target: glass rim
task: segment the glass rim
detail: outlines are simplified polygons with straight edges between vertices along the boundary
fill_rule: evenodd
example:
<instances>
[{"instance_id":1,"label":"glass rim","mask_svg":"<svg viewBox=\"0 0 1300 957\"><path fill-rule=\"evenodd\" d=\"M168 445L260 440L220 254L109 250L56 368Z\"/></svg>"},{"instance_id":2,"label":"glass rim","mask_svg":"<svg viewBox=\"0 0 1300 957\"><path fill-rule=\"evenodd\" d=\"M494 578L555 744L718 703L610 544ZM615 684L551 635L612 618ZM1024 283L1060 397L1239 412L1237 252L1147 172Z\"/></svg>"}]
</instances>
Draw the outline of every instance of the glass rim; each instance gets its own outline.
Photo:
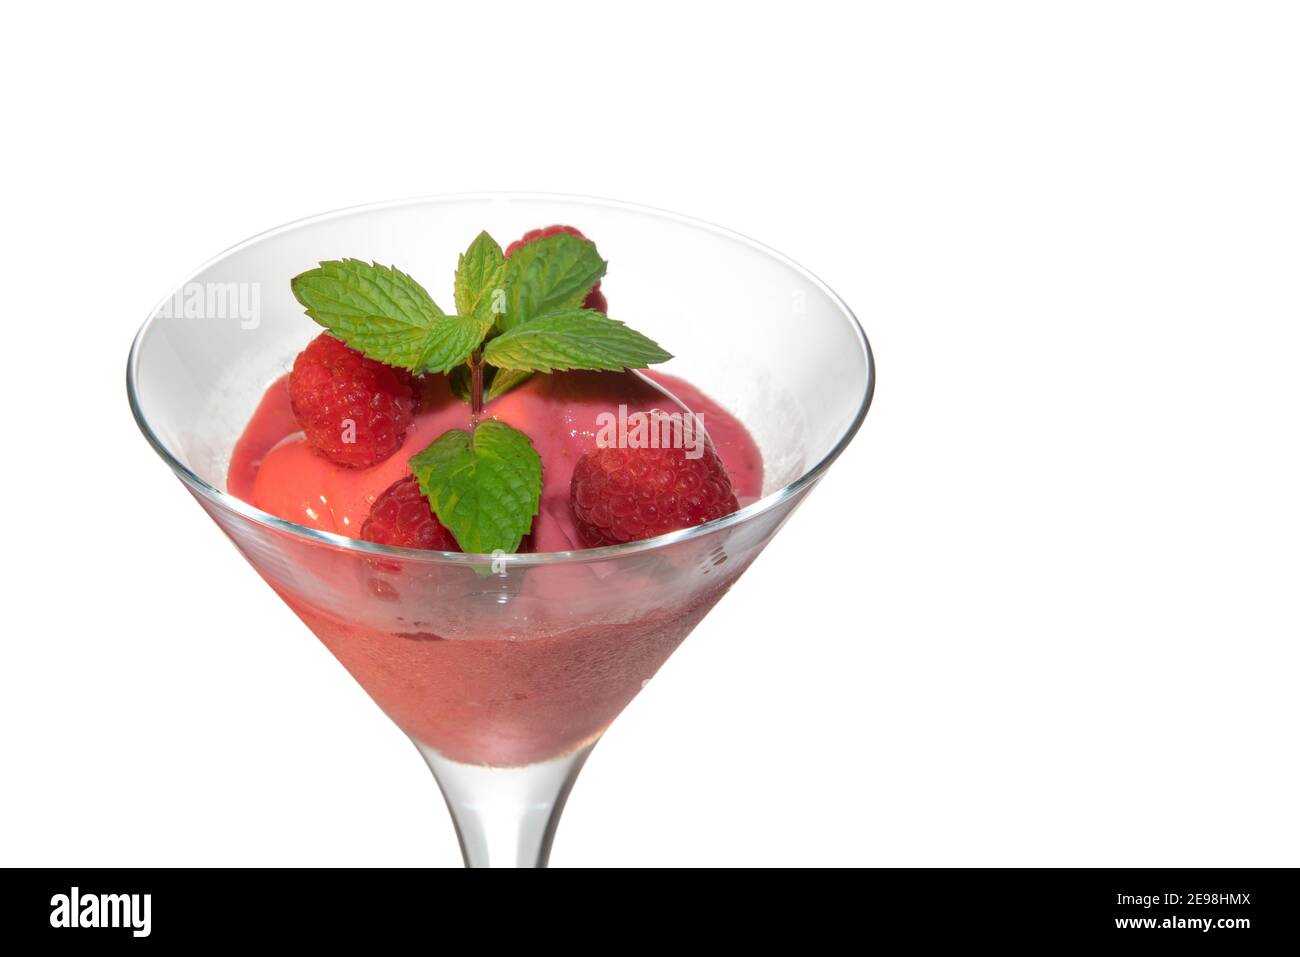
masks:
<instances>
[{"instance_id":1,"label":"glass rim","mask_svg":"<svg viewBox=\"0 0 1300 957\"><path fill-rule=\"evenodd\" d=\"M565 201L627 210L681 223L751 247L789 268L821 291L834 303L856 337L864 359L867 376L866 387L852 421L827 454L791 482L739 510L711 522L628 543L595 548L553 552L493 554L436 551L389 546L302 526L264 511L210 484L177 458L152 429L138 399L140 346L172 292L156 303L133 340L127 363L126 387L135 422L155 451L191 490L222 509L255 523L313 544L365 555L428 563L476 566L502 562L511 567L598 562L651 552L743 524L768 513L813 484L840 455L861 427L872 401L875 387L875 365L870 343L854 313L844 300L812 272L772 247L717 224L654 207L592 196L538 192L491 191L432 195L357 205L304 217L255 234L213 256L171 287L174 292L229 256L262 241L300 227L349 215L398 207L445 204L464 201L519 200Z\"/></svg>"}]
</instances>

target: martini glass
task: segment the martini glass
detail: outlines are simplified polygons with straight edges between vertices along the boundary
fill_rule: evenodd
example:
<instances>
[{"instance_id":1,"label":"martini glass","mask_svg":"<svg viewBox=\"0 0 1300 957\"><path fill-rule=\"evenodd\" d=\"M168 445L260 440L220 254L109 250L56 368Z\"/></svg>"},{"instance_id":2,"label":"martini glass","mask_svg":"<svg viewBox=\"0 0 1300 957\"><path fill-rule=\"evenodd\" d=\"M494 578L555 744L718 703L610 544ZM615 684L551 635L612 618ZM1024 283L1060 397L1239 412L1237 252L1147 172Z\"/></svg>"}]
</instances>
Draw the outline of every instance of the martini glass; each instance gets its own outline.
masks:
<instances>
[{"instance_id":1,"label":"martini glass","mask_svg":"<svg viewBox=\"0 0 1300 957\"><path fill-rule=\"evenodd\" d=\"M523 194L486 194L404 201L330 213L272 230L232 248L196 271L165 298L138 334L128 361L128 394L144 436L241 553L415 744L437 780L456 826L466 866L545 866L563 803L586 757L605 729L758 555L855 434L868 409L875 380L868 342L845 303L811 274L773 250L711 225L647 208L586 198ZM497 556L397 549L306 528L270 515L227 493L226 478L233 447L265 392L318 330L291 295L288 279L321 260L351 255L399 265L440 291L428 264L452 264L466 241L483 229L504 240L549 223L572 223L597 240L612 268L603 285L617 318L667 344L680 356L661 368L700 387L747 425L764 457L763 497L721 520L644 541L589 550Z\"/></svg>"}]
</instances>

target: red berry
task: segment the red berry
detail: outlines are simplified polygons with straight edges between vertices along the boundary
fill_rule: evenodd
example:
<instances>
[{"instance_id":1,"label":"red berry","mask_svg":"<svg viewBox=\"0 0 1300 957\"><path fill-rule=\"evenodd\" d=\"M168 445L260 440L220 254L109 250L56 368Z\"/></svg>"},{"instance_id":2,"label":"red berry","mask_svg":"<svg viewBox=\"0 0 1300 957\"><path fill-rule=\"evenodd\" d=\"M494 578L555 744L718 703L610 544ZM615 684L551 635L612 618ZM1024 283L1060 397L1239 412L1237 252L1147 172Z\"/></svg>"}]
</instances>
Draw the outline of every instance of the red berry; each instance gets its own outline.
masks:
<instances>
[{"instance_id":1,"label":"red berry","mask_svg":"<svg viewBox=\"0 0 1300 957\"><path fill-rule=\"evenodd\" d=\"M504 254L507 259L519 248L540 239L564 233L582 239L586 239L583 233L573 226L563 225L554 225L528 231L519 239L511 243L505 250ZM601 290L600 283L598 280L583 304L585 308L599 311L603 313L607 312L607 301Z\"/></svg>"},{"instance_id":2,"label":"red berry","mask_svg":"<svg viewBox=\"0 0 1300 957\"><path fill-rule=\"evenodd\" d=\"M729 476L712 446L705 443L701 457L688 459L684 448L598 449L586 454L578 461L573 474L570 497L580 540L589 548L644 539L711 521L736 511L739 507Z\"/></svg>"},{"instance_id":3,"label":"red berry","mask_svg":"<svg viewBox=\"0 0 1300 957\"><path fill-rule=\"evenodd\" d=\"M292 409L309 442L326 457L341 465L358 468L370 467L390 457L400 446L413 420L414 397L410 373L365 357L329 334L321 334L296 358L289 382Z\"/></svg>"},{"instance_id":4,"label":"red berry","mask_svg":"<svg viewBox=\"0 0 1300 957\"><path fill-rule=\"evenodd\" d=\"M439 521L422 492L415 477L408 475L389 486L375 501L360 530L360 537L365 540L390 546L441 551L462 551L453 536Z\"/></svg>"}]
</instances>

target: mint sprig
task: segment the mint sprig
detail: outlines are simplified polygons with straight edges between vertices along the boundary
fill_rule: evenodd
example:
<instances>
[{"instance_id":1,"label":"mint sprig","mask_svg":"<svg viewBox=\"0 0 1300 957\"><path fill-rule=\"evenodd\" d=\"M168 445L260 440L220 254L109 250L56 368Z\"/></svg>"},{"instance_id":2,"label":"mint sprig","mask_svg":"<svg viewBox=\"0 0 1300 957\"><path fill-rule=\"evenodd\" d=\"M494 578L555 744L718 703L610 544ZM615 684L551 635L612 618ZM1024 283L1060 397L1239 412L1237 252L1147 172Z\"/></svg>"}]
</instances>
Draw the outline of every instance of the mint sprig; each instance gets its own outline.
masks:
<instances>
[{"instance_id":1,"label":"mint sprig","mask_svg":"<svg viewBox=\"0 0 1300 957\"><path fill-rule=\"evenodd\" d=\"M366 357L418 374L449 374L452 391L481 409L473 394L473 364L481 363L482 391L489 402L537 374L573 369L612 370L639 368L672 358L657 343L603 313L581 307L608 267L591 241L561 232L518 247L508 259L492 236L482 231L459 258L454 280L455 315L446 315L417 281L393 267L351 259L324 262L292 280L290 289L312 319ZM432 509L466 552L516 551L539 509L542 464L528 437L498 420L481 421L470 431L450 430L408 461Z\"/></svg>"},{"instance_id":2,"label":"mint sprig","mask_svg":"<svg viewBox=\"0 0 1300 957\"><path fill-rule=\"evenodd\" d=\"M497 550L515 552L539 508L542 468L541 460L527 435L497 420L484 420L471 431L450 430L409 460L410 467L437 517L466 552L489 553Z\"/></svg>"}]
</instances>

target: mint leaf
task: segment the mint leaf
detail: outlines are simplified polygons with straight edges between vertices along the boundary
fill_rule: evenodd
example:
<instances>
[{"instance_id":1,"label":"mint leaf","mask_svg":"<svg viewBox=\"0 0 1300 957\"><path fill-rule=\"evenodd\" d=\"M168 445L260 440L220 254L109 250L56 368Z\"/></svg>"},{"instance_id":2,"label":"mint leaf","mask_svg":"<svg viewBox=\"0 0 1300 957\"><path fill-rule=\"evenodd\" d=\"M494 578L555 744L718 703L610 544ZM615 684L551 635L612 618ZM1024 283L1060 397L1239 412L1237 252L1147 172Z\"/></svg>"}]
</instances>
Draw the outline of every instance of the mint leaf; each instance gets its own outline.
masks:
<instances>
[{"instance_id":1,"label":"mint leaf","mask_svg":"<svg viewBox=\"0 0 1300 957\"><path fill-rule=\"evenodd\" d=\"M466 553L515 552L525 534L529 531L539 506L542 470L541 459L527 436L504 423L490 419L479 423L472 433L461 430L449 430L408 462L435 514Z\"/></svg>"},{"instance_id":2,"label":"mint leaf","mask_svg":"<svg viewBox=\"0 0 1300 957\"><path fill-rule=\"evenodd\" d=\"M605 273L607 263L600 257L593 242L566 234L559 234L537 240L517 249L505 263L506 312L498 318L498 325L505 332L545 314L580 306L593 286Z\"/></svg>"},{"instance_id":3,"label":"mint leaf","mask_svg":"<svg viewBox=\"0 0 1300 957\"><path fill-rule=\"evenodd\" d=\"M491 401L505 394L532 377L533 372L520 371L505 369L497 369L491 378L490 385L485 385L485 401Z\"/></svg>"},{"instance_id":4,"label":"mint leaf","mask_svg":"<svg viewBox=\"0 0 1300 957\"><path fill-rule=\"evenodd\" d=\"M493 293L499 289L504 289L505 265L506 261L500 246L487 232L483 230L459 258L455 279L455 300L458 313L465 316L485 316L491 313Z\"/></svg>"},{"instance_id":5,"label":"mint leaf","mask_svg":"<svg viewBox=\"0 0 1300 957\"><path fill-rule=\"evenodd\" d=\"M428 331L425 341L425 348L414 371L421 373L446 373L469 359L482 341L491 323L472 316L456 316L439 317Z\"/></svg>"},{"instance_id":6,"label":"mint leaf","mask_svg":"<svg viewBox=\"0 0 1300 957\"><path fill-rule=\"evenodd\" d=\"M378 360L410 369L414 368L423 352L425 338L435 319L443 314L426 291L410 277L393 268L347 258L347 260L321 262L320 267L293 277L291 291L306 310L308 316L351 346Z\"/></svg>"},{"instance_id":7,"label":"mint leaf","mask_svg":"<svg viewBox=\"0 0 1300 957\"><path fill-rule=\"evenodd\" d=\"M474 317L446 316L416 280L394 268L349 259L323 262L320 267L301 274L290 281L293 294L305 308L308 316L353 348L378 361L417 373L447 371L468 358L481 342L491 323Z\"/></svg>"},{"instance_id":8,"label":"mint leaf","mask_svg":"<svg viewBox=\"0 0 1300 957\"><path fill-rule=\"evenodd\" d=\"M540 316L489 341L484 352L484 361L503 369L525 372L549 372L568 369L615 370L644 367L673 357L651 340L621 323L593 310L573 308Z\"/></svg>"}]
</instances>

